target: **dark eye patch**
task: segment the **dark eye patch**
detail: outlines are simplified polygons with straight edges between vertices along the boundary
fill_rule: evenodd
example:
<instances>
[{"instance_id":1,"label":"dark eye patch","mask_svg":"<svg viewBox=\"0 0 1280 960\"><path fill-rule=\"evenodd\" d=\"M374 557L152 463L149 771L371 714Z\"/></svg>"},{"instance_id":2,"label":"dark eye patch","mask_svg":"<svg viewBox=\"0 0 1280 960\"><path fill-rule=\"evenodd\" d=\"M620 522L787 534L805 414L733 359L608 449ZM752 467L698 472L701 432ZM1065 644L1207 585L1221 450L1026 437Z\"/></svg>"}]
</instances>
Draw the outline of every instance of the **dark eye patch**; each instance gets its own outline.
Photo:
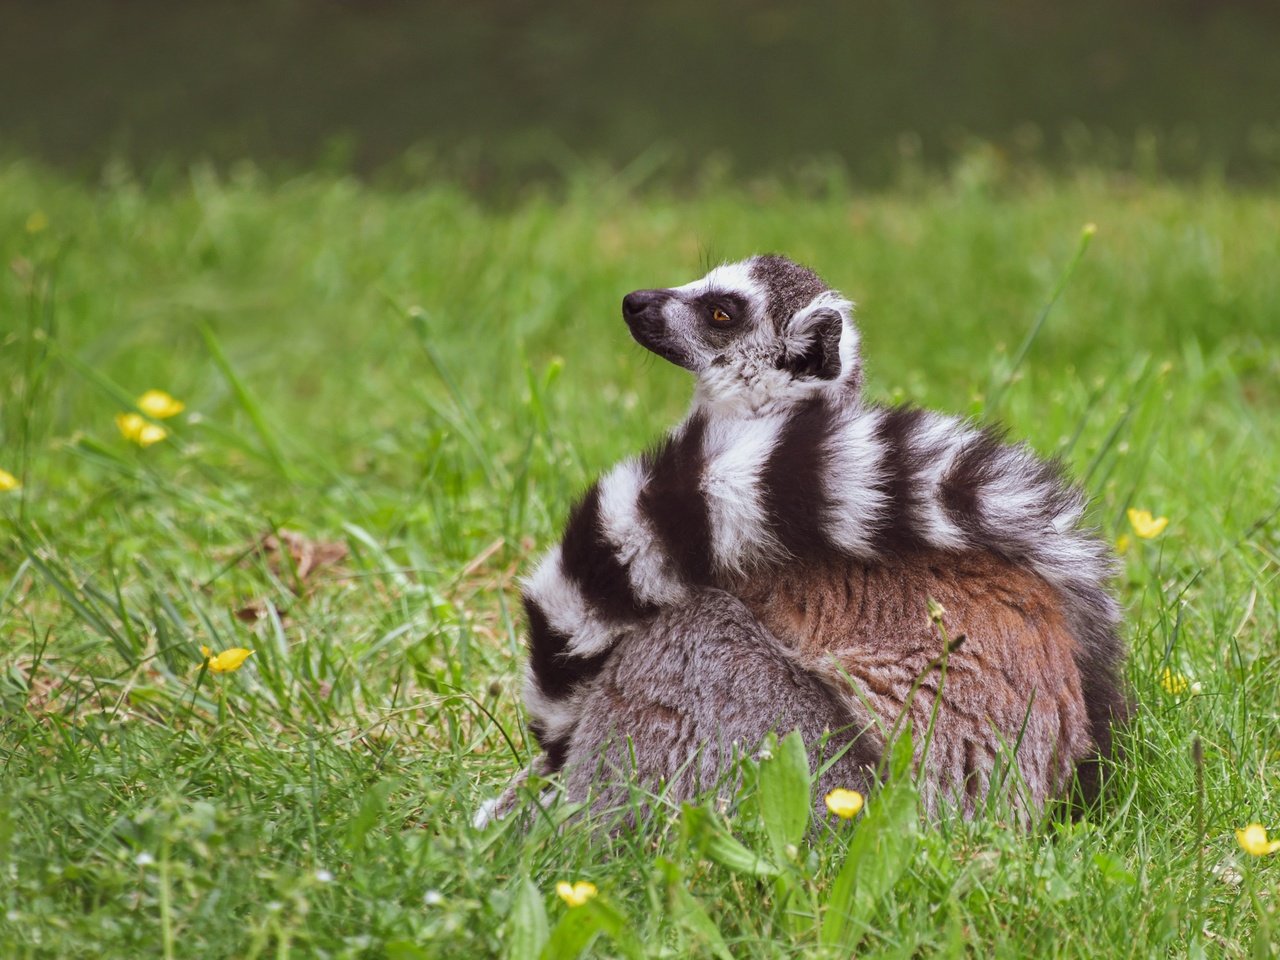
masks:
<instances>
[{"instance_id":1,"label":"dark eye patch","mask_svg":"<svg viewBox=\"0 0 1280 960\"><path fill-rule=\"evenodd\" d=\"M745 319L748 308L748 300L737 293L716 291L703 292L690 302L701 314L705 322L722 329L738 326ZM731 318L733 324L718 323L712 319L717 309L721 310Z\"/></svg>"}]
</instances>

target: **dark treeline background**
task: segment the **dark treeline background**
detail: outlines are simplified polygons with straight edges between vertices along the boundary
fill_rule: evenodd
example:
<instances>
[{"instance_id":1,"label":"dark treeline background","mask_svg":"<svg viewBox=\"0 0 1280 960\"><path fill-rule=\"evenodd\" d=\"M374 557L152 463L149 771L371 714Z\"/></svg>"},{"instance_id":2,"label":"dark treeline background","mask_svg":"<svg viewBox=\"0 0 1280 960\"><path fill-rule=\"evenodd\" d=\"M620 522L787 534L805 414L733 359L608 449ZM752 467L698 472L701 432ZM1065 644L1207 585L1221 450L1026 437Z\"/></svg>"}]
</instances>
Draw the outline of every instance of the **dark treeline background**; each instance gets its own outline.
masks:
<instances>
[{"instance_id":1,"label":"dark treeline background","mask_svg":"<svg viewBox=\"0 0 1280 960\"><path fill-rule=\"evenodd\" d=\"M223 165L245 157L272 172L331 167L376 176L418 177L445 171L480 189L551 178L596 162L632 175L783 174L848 175L860 182L881 183L906 170L946 165L984 143L995 162L1033 161L1051 167L1085 162L1166 175L1219 174L1244 181L1270 180L1280 173L1280 2L1192 0L826 0L805 5L758 0L680 0L628 5L582 0L431 2L304 0L0 0L0 157L33 156L89 176L118 158L145 172L204 158Z\"/></svg>"}]
</instances>

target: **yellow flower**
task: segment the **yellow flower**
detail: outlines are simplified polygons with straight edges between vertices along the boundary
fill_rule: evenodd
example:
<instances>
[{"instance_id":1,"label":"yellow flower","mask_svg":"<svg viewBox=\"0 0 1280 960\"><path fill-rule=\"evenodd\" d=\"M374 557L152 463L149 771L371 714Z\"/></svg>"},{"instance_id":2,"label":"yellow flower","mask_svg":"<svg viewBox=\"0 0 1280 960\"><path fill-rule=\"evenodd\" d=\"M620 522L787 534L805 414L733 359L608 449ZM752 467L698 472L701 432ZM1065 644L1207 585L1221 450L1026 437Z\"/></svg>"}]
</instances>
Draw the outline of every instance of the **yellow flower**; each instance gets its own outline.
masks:
<instances>
[{"instance_id":1,"label":"yellow flower","mask_svg":"<svg viewBox=\"0 0 1280 960\"><path fill-rule=\"evenodd\" d=\"M1177 696L1186 692L1190 685L1188 678L1183 674L1166 667L1160 677L1160 684L1169 695Z\"/></svg>"},{"instance_id":2,"label":"yellow flower","mask_svg":"<svg viewBox=\"0 0 1280 960\"><path fill-rule=\"evenodd\" d=\"M1260 857L1280 850L1280 840L1268 840L1267 831L1261 824L1253 823L1242 829L1236 829L1236 834L1238 842L1242 849L1253 856Z\"/></svg>"},{"instance_id":3,"label":"yellow flower","mask_svg":"<svg viewBox=\"0 0 1280 960\"><path fill-rule=\"evenodd\" d=\"M49 222L45 213L40 210L36 210L29 215L25 223L26 232L33 235L44 231L48 226Z\"/></svg>"},{"instance_id":4,"label":"yellow flower","mask_svg":"<svg viewBox=\"0 0 1280 960\"><path fill-rule=\"evenodd\" d=\"M556 884L556 894L570 907L580 907L596 896L598 891L593 883L586 881L580 881L572 883L562 881Z\"/></svg>"},{"instance_id":5,"label":"yellow flower","mask_svg":"<svg viewBox=\"0 0 1280 960\"><path fill-rule=\"evenodd\" d=\"M168 435L168 430L163 426L149 422L138 413L121 413L116 415L115 422L122 435L128 440L144 448L164 440Z\"/></svg>"},{"instance_id":6,"label":"yellow flower","mask_svg":"<svg viewBox=\"0 0 1280 960\"><path fill-rule=\"evenodd\" d=\"M21 484L17 477L0 467L0 492L7 492L19 489Z\"/></svg>"},{"instance_id":7,"label":"yellow flower","mask_svg":"<svg viewBox=\"0 0 1280 960\"><path fill-rule=\"evenodd\" d=\"M1169 522L1167 517L1154 517L1150 511L1131 508L1127 512L1127 517L1136 535L1143 539L1151 539L1160 535L1165 529Z\"/></svg>"},{"instance_id":8,"label":"yellow flower","mask_svg":"<svg viewBox=\"0 0 1280 960\"><path fill-rule=\"evenodd\" d=\"M1127 552L1131 544L1131 539L1127 533L1121 533L1116 541L1115 546L1117 553L1122 555Z\"/></svg>"},{"instance_id":9,"label":"yellow flower","mask_svg":"<svg viewBox=\"0 0 1280 960\"><path fill-rule=\"evenodd\" d=\"M857 816L864 806L864 796L857 791L843 788L838 788L825 795L825 802L828 810L840 818L847 820Z\"/></svg>"},{"instance_id":10,"label":"yellow flower","mask_svg":"<svg viewBox=\"0 0 1280 960\"><path fill-rule=\"evenodd\" d=\"M255 651L243 648L230 648L215 656L211 656L212 651L206 646L201 646L201 651L208 665L209 670L215 673L228 673L239 669L243 664Z\"/></svg>"},{"instance_id":11,"label":"yellow flower","mask_svg":"<svg viewBox=\"0 0 1280 960\"><path fill-rule=\"evenodd\" d=\"M181 413L186 405L163 390L150 389L137 399L137 408L148 416L157 419L166 419Z\"/></svg>"}]
</instances>

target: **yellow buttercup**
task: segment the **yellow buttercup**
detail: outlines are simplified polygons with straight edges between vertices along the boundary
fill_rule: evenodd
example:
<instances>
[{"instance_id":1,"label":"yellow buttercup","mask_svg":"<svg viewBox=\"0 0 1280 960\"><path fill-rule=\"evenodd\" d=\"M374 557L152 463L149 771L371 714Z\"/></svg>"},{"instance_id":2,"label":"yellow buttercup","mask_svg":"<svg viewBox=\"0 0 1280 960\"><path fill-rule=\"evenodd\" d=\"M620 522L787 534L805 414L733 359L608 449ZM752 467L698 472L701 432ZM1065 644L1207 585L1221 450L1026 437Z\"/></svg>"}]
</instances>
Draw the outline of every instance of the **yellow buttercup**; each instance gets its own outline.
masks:
<instances>
[{"instance_id":1,"label":"yellow buttercup","mask_svg":"<svg viewBox=\"0 0 1280 960\"><path fill-rule=\"evenodd\" d=\"M1242 849L1253 856L1260 857L1273 853L1280 849L1280 840L1269 840L1265 827L1258 823L1252 823L1246 827L1235 831L1238 842Z\"/></svg>"},{"instance_id":2,"label":"yellow buttercup","mask_svg":"<svg viewBox=\"0 0 1280 960\"><path fill-rule=\"evenodd\" d=\"M847 820L853 818L864 808L864 796L858 791L842 788L838 788L825 795L825 803L829 811L839 817Z\"/></svg>"},{"instance_id":3,"label":"yellow buttercup","mask_svg":"<svg viewBox=\"0 0 1280 960\"><path fill-rule=\"evenodd\" d=\"M129 412L117 414L115 421L120 432L126 439L144 448L148 447L165 439L168 435L168 430L159 424L151 423L138 413Z\"/></svg>"},{"instance_id":4,"label":"yellow buttercup","mask_svg":"<svg viewBox=\"0 0 1280 960\"><path fill-rule=\"evenodd\" d=\"M255 651L244 648L230 648L215 656L211 655L212 651L206 645L200 648L206 660L209 670L215 673L225 673L232 672L240 668L244 663Z\"/></svg>"},{"instance_id":5,"label":"yellow buttercup","mask_svg":"<svg viewBox=\"0 0 1280 960\"><path fill-rule=\"evenodd\" d=\"M588 881L579 881L572 883L563 880L556 885L556 894L570 907L580 907L596 896L598 892L596 886Z\"/></svg>"},{"instance_id":6,"label":"yellow buttercup","mask_svg":"<svg viewBox=\"0 0 1280 960\"><path fill-rule=\"evenodd\" d=\"M157 389L152 389L147 391L138 398L136 402L138 409L148 416L155 419L166 419L181 413L185 408L185 404L164 391Z\"/></svg>"},{"instance_id":7,"label":"yellow buttercup","mask_svg":"<svg viewBox=\"0 0 1280 960\"><path fill-rule=\"evenodd\" d=\"M1129 508L1126 515L1137 537L1144 539L1152 539L1160 535L1167 527L1169 520L1164 516L1156 517L1148 510Z\"/></svg>"}]
</instances>

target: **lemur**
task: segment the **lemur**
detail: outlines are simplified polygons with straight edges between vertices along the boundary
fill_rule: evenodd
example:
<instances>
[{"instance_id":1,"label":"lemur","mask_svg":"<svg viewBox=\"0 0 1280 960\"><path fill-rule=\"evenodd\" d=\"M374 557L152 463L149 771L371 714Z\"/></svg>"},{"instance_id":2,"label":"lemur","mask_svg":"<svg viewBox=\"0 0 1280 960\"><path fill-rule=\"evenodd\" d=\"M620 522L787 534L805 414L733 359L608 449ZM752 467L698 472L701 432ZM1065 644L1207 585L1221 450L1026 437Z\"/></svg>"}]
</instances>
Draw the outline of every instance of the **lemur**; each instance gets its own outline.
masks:
<instances>
[{"instance_id":1,"label":"lemur","mask_svg":"<svg viewBox=\"0 0 1280 960\"><path fill-rule=\"evenodd\" d=\"M918 735L934 720L929 752L920 758L919 782L930 810L946 799L970 816L983 802L1002 757L1016 759L1021 807L1036 811L1077 783L1086 797L1096 795L1114 724L1126 719L1118 606L1106 589L1114 561L1102 539L1079 527L1086 499L1054 463L990 429L918 408L884 406L863 400L859 338L850 303L809 269L771 254L721 266L686 286L633 292L623 300L623 316L636 342L697 376L688 417L649 453L622 461L593 484L570 513L563 538L523 584L530 653L524 690L530 725L544 752L494 806L505 813L526 774L562 771L569 797L617 800L628 777L664 786L679 800L715 784L737 749L751 749L767 732L797 730L836 757L819 786L870 787L887 731L906 713ZM930 598L946 612L929 619ZM953 640L946 654L940 625Z\"/></svg>"}]
</instances>

